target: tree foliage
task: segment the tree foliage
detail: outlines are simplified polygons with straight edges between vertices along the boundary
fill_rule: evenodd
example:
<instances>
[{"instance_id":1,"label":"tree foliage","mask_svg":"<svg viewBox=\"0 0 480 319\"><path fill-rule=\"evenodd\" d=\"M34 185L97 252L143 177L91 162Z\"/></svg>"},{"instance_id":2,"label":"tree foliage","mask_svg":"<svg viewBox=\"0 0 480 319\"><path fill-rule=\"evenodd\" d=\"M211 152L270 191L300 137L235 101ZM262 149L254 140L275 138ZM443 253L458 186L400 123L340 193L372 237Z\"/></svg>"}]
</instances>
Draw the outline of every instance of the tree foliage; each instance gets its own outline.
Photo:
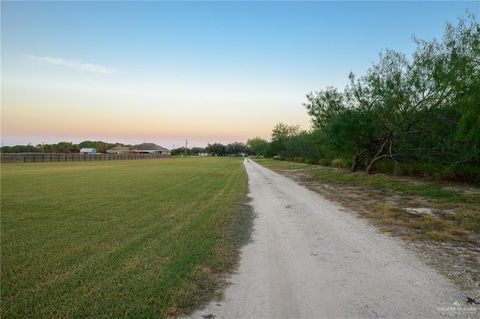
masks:
<instances>
[{"instance_id":1,"label":"tree foliage","mask_svg":"<svg viewBox=\"0 0 480 319\"><path fill-rule=\"evenodd\" d=\"M357 78L351 73L350 84L342 91L331 88L308 94L305 105L314 125L314 129L322 132L323 142L337 156L351 156L354 171L362 164L369 174L379 160L390 160L396 162L427 161L453 165L461 163L478 163L480 159L480 91L480 27L473 15L468 15L455 26L448 24L442 41L426 41L416 40L417 48L411 59L398 52L388 50L381 54L379 61L372 66L364 76Z\"/></svg>"},{"instance_id":2,"label":"tree foliage","mask_svg":"<svg viewBox=\"0 0 480 319\"><path fill-rule=\"evenodd\" d=\"M172 150L171 151L171 155L174 156L184 155L186 154L188 156L198 156L200 152L201 153L205 153L207 152L205 148L199 147L187 148L185 153L185 147L179 147L181 148L176 148Z\"/></svg>"},{"instance_id":3,"label":"tree foliage","mask_svg":"<svg viewBox=\"0 0 480 319\"><path fill-rule=\"evenodd\" d=\"M468 14L455 25L447 24L442 40L427 41L414 39L417 47L411 58L392 50L387 50L381 53L378 59L363 76L349 75L349 83L343 91L329 86L325 89L307 94L305 107L312 120L311 131L299 131L297 127L281 124L276 125L272 132L272 139L265 151L266 156L277 155L282 158L302 158L313 161L340 158L348 161L353 171L362 169L367 173L374 171L378 163L391 163L395 168L399 165L428 164L451 167L468 166L480 167L480 26L473 14Z\"/></svg>"},{"instance_id":4,"label":"tree foliage","mask_svg":"<svg viewBox=\"0 0 480 319\"><path fill-rule=\"evenodd\" d=\"M211 155L218 156L241 156L249 153L249 151L246 145L242 143L236 142L230 144L224 145L220 143L216 143L210 144L206 147L206 151Z\"/></svg>"},{"instance_id":5,"label":"tree foliage","mask_svg":"<svg viewBox=\"0 0 480 319\"><path fill-rule=\"evenodd\" d=\"M273 128L271 141L265 151L265 155L271 157L277 155L283 158L287 156L287 144L290 138L291 138L299 133L299 127L295 125L288 125L283 123L279 123Z\"/></svg>"},{"instance_id":6,"label":"tree foliage","mask_svg":"<svg viewBox=\"0 0 480 319\"><path fill-rule=\"evenodd\" d=\"M266 140L259 137L257 137L247 140L246 146L250 150L248 151L254 155L263 155L268 145L268 143Z\"/></svg>"}]
</instances>

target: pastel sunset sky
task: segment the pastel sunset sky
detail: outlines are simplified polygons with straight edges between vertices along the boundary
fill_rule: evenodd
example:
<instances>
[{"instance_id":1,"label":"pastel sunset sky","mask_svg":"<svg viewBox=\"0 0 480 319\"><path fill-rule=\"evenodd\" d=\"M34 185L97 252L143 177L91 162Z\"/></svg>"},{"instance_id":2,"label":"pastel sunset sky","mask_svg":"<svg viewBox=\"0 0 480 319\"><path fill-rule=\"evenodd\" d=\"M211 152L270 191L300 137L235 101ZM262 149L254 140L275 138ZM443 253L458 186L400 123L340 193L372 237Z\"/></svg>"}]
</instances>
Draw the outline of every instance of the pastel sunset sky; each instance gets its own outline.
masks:
<instances>
[{"instance_id":1,"label":"pastel sunset sky","mask_svg":"<svg viewBox=\"0 0 480 319\"><path fill-rule=\"evenodd\" d=\"M34 2L1 2L2 145L67 141L78 142L89 139L129 143L154 142L168 148L182 144L188 139L190 145L203 146L208 143L242 141L255 136L269 138L273 125L279 122L298 124L307 130L311 124L302 104L308 92L331 86L342 88L347 84L348 72L363 74L385 48L398 50L408 54L414 50L413 35L423 39L441 38L446 21L454 22L468 10L478 16L479 2L454 2Z\"/></svg>"}]
</instances>

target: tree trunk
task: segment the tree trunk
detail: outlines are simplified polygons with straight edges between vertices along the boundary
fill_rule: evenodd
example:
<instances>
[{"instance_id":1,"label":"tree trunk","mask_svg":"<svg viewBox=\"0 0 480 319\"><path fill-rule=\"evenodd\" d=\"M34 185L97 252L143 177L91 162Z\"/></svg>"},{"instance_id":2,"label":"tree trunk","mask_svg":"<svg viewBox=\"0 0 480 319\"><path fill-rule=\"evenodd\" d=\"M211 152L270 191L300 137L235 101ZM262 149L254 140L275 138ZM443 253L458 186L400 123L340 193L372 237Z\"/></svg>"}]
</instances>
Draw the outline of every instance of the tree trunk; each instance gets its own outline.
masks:
<instances>
[{"instance_id":1,"label":"tree trunk","mask_svg":"<svg viewBox=\"0 0 480 319\"><path fill-rule=\"evenodd\" d=\"M374 164L376 160L374 159L370 161L366 166L365 174L367 175L371 174L372 170L373 170Z\"/></svg>"},{"instance_id":2,"label":"tree trunk","mask_svg":"<svg viewBox=\"0 0 480 319\"><path fill-rule=\"evenodd\" d=\"M367 151L367 152L365 160L365 168L369 167L371 165L372 159L372 155L370 151Z\"/></svg>"},{"instance_id":3,"label":"tree trunk","mask_svg":"<svg viewBox=\"0 0 480 319\"><path fill-rule=\"evenodd\" d=\"M393 134L390 132L386 138L384 138L384 140L382 144L378 150L373 157L373 158L368 159L370 160L366 163L365 175L366 173L367 175L371 173L374 167L375 162L380 158L383 157L382 154L384 150L386 145L390 143L393 143Z\"/></svg>"},{"instance_id":4,"label":"tree trunk","mask_svg":"<svg viewBox=\"0 0 480 319\"><path fill-rule=\"evenodd\" d=\"M353 172L357 171L359 165L360 155L359 149L357 145L355 149L355 154L354 154L352 162L351 171Z\"/></svg>"}]
</instances>

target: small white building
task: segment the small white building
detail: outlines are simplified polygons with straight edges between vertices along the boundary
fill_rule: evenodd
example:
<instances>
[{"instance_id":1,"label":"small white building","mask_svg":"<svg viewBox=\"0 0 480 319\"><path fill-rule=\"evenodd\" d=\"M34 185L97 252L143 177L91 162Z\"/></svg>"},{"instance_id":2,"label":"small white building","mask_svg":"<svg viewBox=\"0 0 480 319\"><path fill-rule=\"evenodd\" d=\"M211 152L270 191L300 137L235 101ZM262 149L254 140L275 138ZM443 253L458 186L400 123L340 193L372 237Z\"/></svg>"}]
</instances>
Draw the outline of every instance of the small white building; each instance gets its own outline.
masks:
<instances>
[{"instance_id":1,"label":"small white building","mask_svg":"<svg viewBox=\"0 0 480 319\"><path fill-rule=\"evenodd\" d=\"M96 154L96 149L94 148L81 148L80 150L80 154Z\"/></svg>"},{"instance_id":2,"label":"small white building","mask_svg":"<svg viewBox=\"0 0 480 319\"><path fill-rule=\"evenodd\" d=\"M129 147L125 146L117 146L110 149L106 150L106 153L109 154L128 154L130 152Z\"/></svg>"}]
</instances>

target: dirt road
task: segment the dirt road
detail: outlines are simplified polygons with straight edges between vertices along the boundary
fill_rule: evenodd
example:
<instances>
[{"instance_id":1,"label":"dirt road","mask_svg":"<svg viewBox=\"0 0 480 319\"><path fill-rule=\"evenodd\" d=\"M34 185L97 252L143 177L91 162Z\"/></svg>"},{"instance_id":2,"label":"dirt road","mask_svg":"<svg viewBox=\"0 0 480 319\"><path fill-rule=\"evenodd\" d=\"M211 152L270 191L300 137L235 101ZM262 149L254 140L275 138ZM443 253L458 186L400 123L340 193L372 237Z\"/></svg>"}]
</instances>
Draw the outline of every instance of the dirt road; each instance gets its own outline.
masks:
<instances>
[{"instance_id":1,"label":"dirt road","mask_svg":"<svg viewBox=\"0 0 480 319\"><path fill-rule=\"evenodd\" d=\"M336 205L290 180L248 160L245 164L249 177L250 195L256 216L252 242L244 247L238 272L229 280L233 283L225 289L225 300L211 303L204 309L194 314L195 318L209 317L222 318L358 318L433 318L445 316L475 317L479 313L465 310L468 306L463 303L461 293L445 279L424 265L396 241L378 232L365 222L344 211Z\"/></svg>"}]
</instances>

